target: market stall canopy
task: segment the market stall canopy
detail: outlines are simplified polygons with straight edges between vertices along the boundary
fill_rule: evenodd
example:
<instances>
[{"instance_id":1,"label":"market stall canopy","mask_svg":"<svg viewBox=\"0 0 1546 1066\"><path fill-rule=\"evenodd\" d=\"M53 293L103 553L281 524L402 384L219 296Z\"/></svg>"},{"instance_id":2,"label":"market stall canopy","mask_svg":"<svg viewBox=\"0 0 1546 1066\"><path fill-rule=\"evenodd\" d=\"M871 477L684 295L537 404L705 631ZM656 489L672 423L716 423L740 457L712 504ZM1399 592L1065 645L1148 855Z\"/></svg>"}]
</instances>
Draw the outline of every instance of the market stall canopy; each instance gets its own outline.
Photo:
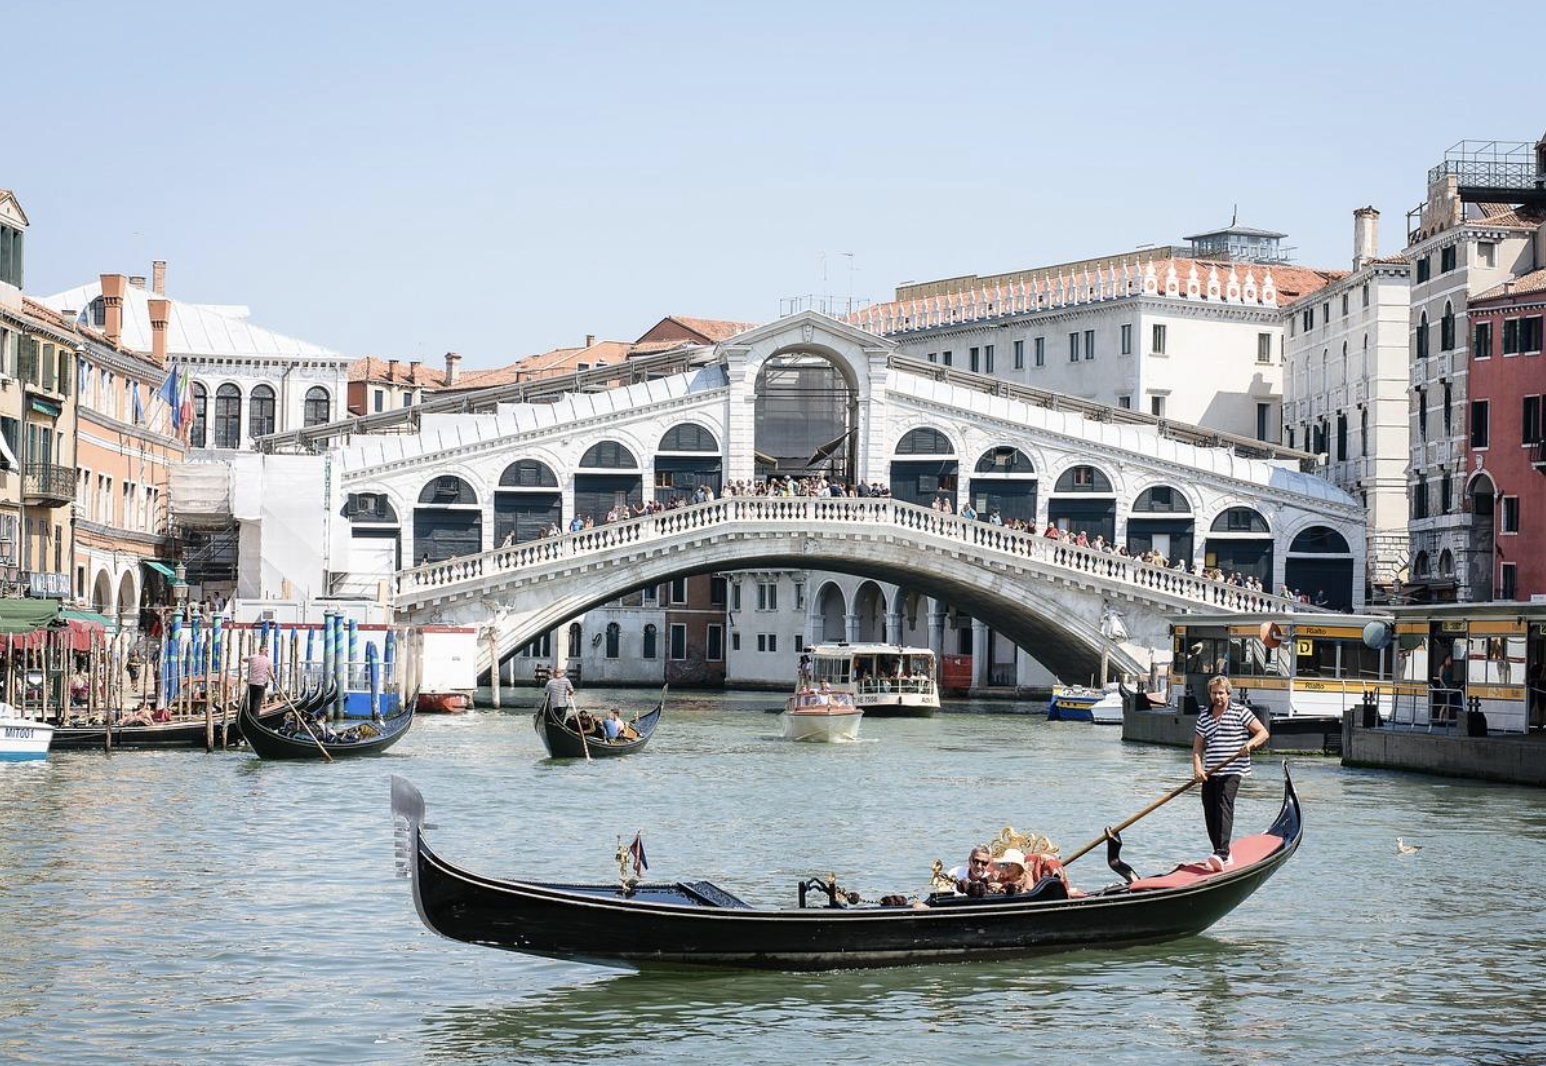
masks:
<instances>
[{"instance_id":1,"label":"market stall canopy","mask_svg":"<svg viewBox=\"0 0 1546 1066\"><path fill-rule=\"evenodd\" d=\"M177 580L175 570L170 566L157 560L145 559L141 561L143 565L173 581Z\"/></svg>"},{"instance_id":2,"label":"market stall canopy","mask_svg":"<svg viewBox=\"0 0 1546 1066\"><path fill-rule=\"evenodd\" d=\"M17 635L31 633L57 620L61 613L58 601L26 598L0 598L0 635Z\"/></svg>"}]
</instances>

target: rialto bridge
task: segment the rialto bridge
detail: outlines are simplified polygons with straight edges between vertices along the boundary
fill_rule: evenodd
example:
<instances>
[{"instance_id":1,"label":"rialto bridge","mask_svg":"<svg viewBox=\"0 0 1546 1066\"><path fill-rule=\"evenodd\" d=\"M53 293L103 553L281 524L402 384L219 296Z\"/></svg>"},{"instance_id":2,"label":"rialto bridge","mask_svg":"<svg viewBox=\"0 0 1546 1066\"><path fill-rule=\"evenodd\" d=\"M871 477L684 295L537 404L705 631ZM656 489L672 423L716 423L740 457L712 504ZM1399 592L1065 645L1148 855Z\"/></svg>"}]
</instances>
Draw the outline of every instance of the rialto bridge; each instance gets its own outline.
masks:
<instances>
[{"instance_id":1,"label":"rialto bridge","mask_svg":"<svg viewBox=\"0 0 1546 1066\"><path fill-rule=\"evenodd\" d=\"M902 358L891 342L809 311L739 334L672 376L462 413L422 413L413 433L355 434L326 453L336 512L348 521L348 564L328 568L356 587L385 582L403 621L494 624L496 640L484 646L482 668L569 619L628 592L691 574L775 567L860 574L906 586L979 617L1060 675L1086 677L1103 654L1128 671L1146 668L1149 648L1165 646L1165 617L1192 609L1259 610L1288 605L1278 598L1038 535L1051 524L1112 543L1259 577L1265 589L1302 588L1348 606L1363 598L1363 514L1356 500L1300 467L1300 454ZM889 488L890 498L744 497L726 490L770 476L815 474ZM625 521L604 521L622 505L689 500L700 485L713 491L714 500ZM933 509L940 499L978 511L976 521ZM984 520L994 513L1028 533ZM567 532L577 517L592 528Z\"/></svg>"}]
</instances>

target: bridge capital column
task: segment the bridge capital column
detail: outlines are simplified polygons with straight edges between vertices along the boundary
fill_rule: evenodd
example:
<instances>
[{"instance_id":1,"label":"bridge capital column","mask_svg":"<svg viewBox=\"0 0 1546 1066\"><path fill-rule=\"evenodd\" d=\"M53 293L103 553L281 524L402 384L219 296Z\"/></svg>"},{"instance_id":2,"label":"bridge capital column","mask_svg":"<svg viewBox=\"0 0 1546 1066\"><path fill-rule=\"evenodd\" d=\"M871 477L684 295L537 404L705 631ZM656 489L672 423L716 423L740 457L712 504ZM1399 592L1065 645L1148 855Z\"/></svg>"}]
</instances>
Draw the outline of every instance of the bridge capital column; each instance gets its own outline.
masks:
<instances>
[{"instance_id":1,"label":"bridge capital column","mask_svg":"<svg viewBox=\"0 0 1546 1066\"><path fill-rule=\"evenodd\" d=\"M972 689L987 688L989 683L991 646L989 630L987 623L974 617L971 624L972 644Z\"/></svg>"},{"instance_id":2,"label":"bridge capital column","mask_svg":"<svg viewBox=\"0 0 1546 1066\"><path fill-rule=\"evenodd\" d=\"M849 613L845 615L846 634L846 638L849 643L858 643L860 636L861 616L857 613Z\"/></svg>"},{"instance_id":3,"label":"bridge capital column","mask_svg":"<svg viewBox=\"0 0 1546 1066\"><path fill-rule=\"evenodd\" d=\"M929 645L937 660L944 655L944 638L947 613L942 610L934 610L929 612Z\"/></svg>"},{"instance_id":4,"label":"bridge capital column","mask_svg":"<svg viewBox=\"0 0 1546 1066\"><path fill-rule=\"evenodd\" d=\"M903 636L903 612L899 604L893 609L888 611L886 615L886 623L887 629L886 638L887 642L900 645L904 643Z\"/></svg>"}]
</instances>

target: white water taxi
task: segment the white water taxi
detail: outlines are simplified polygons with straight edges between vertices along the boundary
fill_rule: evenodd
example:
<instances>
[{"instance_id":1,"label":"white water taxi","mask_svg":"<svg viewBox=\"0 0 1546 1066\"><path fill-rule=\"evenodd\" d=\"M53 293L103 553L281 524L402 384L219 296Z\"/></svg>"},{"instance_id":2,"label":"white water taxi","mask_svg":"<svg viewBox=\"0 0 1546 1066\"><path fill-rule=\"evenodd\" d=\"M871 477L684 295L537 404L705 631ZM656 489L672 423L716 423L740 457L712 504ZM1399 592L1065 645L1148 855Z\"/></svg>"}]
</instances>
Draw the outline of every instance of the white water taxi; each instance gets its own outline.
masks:
<instances>
[{"instance_id":1,"label":"white water taxi","mask_svg":"<svg viewBox=\"0 0 1546 1066\"><path fill-rule=\"evenodd\" d=\"M40 760L46 758L55 727L41 721L18 716L9 704L0 703L0 761L17 761Z\"/></svg>"},{"instance_id":2,"label":"white water taxi","mask_svg":"<svg viewBox=\"0 0 1546 1066\"><path fill-rule=\"evenodd\" d=\"M784 740L820 742L843 742L856 740L864 711L855 706L849 694L806 688L798 691L786 700L785 709L781 716Z\"/></svg>"}]
</instances>

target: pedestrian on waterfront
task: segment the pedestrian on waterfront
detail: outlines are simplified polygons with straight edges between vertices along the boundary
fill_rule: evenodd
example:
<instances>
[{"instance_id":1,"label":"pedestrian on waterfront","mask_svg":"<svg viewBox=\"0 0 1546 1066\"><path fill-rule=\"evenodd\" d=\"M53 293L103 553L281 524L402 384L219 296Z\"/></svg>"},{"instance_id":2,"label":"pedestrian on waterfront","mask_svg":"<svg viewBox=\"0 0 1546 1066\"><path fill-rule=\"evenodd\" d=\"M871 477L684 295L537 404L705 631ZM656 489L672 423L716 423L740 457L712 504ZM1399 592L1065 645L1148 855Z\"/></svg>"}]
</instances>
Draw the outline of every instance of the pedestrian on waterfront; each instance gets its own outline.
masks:
<instances>
[{"instance_id":1,"label":"pedestrian on waterfront","mask_svg":"<svg viewBox=\"0 0 1546 1066\"><path fill-rule=\"evenodd\" d=\"M1230 849L1235 800L1242 777L1250 774L1250 751L1266 745L1269 733L1248 707L1232 698L1232 686L1228 677L1214 676L1208 683L1209 706L1198 715L1192 751L1194 778L1202 784L1201 794L1205 821L1213 851L1203 863L1211 870L1221 871L1232 865ZM1222 766L1217 765L1243 748L1248 749Z\"/></svg>"},{"instance_id":2,"label":"pedestrian on waterfront","mask_svg":"<svg viewBox=\"0 0 1546 1066\"><path fill-rule=\"evenodd\" d=\"M247 659L247 702L249 710L254 716L258 716L261 712L267 689L272 679L272 662L267 653L265 645L260 644Z\"/></svg>"}]
</instances>

